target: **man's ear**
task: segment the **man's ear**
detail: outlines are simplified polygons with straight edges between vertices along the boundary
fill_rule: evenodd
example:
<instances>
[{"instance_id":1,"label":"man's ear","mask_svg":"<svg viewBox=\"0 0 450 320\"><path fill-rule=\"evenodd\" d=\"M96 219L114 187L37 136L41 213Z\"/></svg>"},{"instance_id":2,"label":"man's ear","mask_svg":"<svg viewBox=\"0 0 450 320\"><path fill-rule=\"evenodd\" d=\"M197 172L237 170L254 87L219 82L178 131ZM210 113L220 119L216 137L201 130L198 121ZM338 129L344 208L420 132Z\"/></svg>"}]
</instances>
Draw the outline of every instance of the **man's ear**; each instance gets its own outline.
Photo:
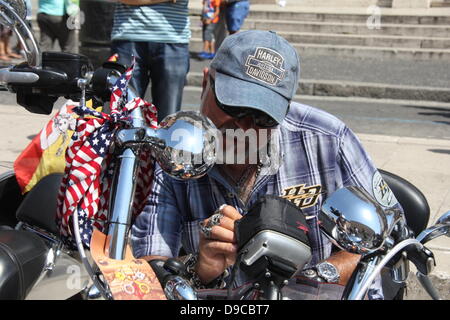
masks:
<instances>
[{"instance_id":1,"label":"man's ear","mask_svg":"<svg viewBox=\"0 0 450 320\"><path fill-rule=\"evenodd\" d=\"M203 74L202 87L203 91L202 89L202 97L205 92L208 80L209 74L209 68L207 67L206 66L203 70Z\"/></svg>"},{"instance_id":2,"label":"man's ear","mask_svg":"<svg viewBox=\"0 0 450 320\"><path fill-rule=\"evenodd\" d=\"M210 68L207 67L203 68L203 79L202 84L203 90L205 89L207 84L209 73L209 69Z\"/></svg>"}]
</instances>

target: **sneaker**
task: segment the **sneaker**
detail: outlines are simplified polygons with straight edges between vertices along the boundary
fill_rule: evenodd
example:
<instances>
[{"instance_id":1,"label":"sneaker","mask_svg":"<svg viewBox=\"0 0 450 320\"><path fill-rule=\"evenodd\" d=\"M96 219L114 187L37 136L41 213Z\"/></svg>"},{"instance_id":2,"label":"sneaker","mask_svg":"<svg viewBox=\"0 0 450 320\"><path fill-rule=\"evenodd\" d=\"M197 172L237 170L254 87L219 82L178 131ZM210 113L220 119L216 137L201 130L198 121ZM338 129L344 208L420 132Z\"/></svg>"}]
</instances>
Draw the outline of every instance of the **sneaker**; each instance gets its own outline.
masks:
<instances>
[{"instance_id":1,"label":"sneaker","mask_svg":"<svg viewBox=\"0 0 450 320\"><path fill-rule=\"evenodd\" d=\"M207 59L213 59L215 57L215 53L208 53L207 55Z\"/></svg>"},{"instance_id":2,"label":"sneaker","mask_svg":"<svg viewBox=\"0 0 450 320\"><path fill-rule=\"evenodd\" d=\"M199 53L198 52L198 57L202 59L208 59L209 53L203 51Z\"/></svg>"}]
</instances>

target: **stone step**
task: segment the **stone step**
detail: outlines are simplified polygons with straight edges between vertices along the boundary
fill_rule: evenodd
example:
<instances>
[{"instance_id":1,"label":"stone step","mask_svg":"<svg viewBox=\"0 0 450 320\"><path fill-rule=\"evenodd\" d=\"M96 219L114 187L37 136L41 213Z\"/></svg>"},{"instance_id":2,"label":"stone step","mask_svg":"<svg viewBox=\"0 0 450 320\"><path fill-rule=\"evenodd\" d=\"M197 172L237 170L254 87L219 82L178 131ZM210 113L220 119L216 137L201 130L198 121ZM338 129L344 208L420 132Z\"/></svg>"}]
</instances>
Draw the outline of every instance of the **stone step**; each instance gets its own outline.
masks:
<instances>
[{"instance_id":1,"label":"stone step","mask_svg":"<svg viewBox=\"0 0 450 320\"><path fill-rule=\"evenodd\" d=\"M382 59L396 59L419 60L437 60L446 61L450 60L450 49L434 49L387 47L361 46L351 45L318 44L300 43L291 43L297 50L300 56L304 54L311 55L315 55L347 57L352 56L356 57ZM192 38L190 42L190 51L194 52L198 52L202 51L203 44L201 38Z\"/></svg>"},{"instance_id":2,"label":"stone step","mask_svg":"<svg viewBox=\"0 0 450 320\"><path fill-rule=\"evenodd\" d=\"M450 25L429 25L407 24L394 24L382 23L380 29L368 27L367 23L337 22L305 21L277 21L271 20L245 19L243 29L252 29L282 31L288 31L324 33L347 34L374 35L391 35L406 36L429 37L450 37ZM196 20L192 19L192 25L197 25Z\"/></svg>"},{"instance_id":3,"label":"stone step","mask_svg":"<svg viewBox=\"0 0 450 320\"><path fill-rule=\"evenodd\" d=\"M291 43L306 44L317 44L340 45L379 47L412 48L425 48L446 49L450 49L450 38L436 37L419 37L388 35L367 35L326 33L304 32L287 32L283 29L279 29L283 31L277 33ZM193 27L191 29L193 38L202 38L202 32L201 28Z\"/></svg>"},{"instance_id":4,"label":"stone step","mask_svg":"<svg viewBox=\"0 0 450 320\"><path fill-rule=\"evenodd\" d=\"M355 97L377 99L411 100L422 101L429 101L446 103L450 103L450 89L446 88L397 85L375 83L344 81L304 79L300 79L299 86L296 95L321 96L346 97ZM201 72L190 72L187 77L187 86L194 87L201 87L203 76Z\"/></svg>"},{"instance_id":5,"label":"stone step","mask_svg":"<svg viewBox=\"0 0 450 320\"><path fill-rule=\"evenodd\" d=\"M262 9L260 5L257 9L251 9L248 18L249 19L284 21L303 21L328 22L365 23L368 21L373 21L373 18L379 16L364 12L343 13L323 12L308 12L299 10L291 11L286 8L281 8L276 10ZM384 13L381 10L380 20L382 24L386 23L391 24L405 24L428 25L450 25L450 16L438 13L430 14L408 14ZM201 12L201 8L196 6L190 8L190 14L199 16Z\"/></svg>"},{"instance_id":6,"label":"stone step","mask_svg":"<svg viewBox=\"0 0 450 320\"><path fill-rule=\"evenodd\" d=\"M439 1L435 0L431 2L431 7L450 7L450 1L446 0L441 0Z\"/></svg>"}]
</instances>

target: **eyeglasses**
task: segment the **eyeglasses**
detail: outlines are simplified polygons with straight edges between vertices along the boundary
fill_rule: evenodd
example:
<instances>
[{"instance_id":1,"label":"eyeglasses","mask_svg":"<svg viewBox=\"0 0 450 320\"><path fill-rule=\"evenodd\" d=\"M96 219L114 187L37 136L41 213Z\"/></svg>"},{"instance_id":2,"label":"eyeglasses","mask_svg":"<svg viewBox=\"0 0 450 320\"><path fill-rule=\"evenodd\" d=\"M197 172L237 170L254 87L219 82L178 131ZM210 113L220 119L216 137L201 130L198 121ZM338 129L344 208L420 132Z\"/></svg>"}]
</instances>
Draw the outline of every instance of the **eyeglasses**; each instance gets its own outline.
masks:
<instances>
[{"instance_id":1,"label":"eyeglasses","mask_svg":"<svg viewBox=\"0 0 450 320\"><path fill-rule=\"evenodd\" d=\"M254 119L254 123L258 126L264 128L271 128L277 125L277 121L267 114L261 111L250 108L242 107L228 106L221 103L217 98L215 91L215 82L212 76L210 76L210 86L213 92L217 106L228 115L236 119L241 119L250 116Z\"/></svg>"}]
</instances>

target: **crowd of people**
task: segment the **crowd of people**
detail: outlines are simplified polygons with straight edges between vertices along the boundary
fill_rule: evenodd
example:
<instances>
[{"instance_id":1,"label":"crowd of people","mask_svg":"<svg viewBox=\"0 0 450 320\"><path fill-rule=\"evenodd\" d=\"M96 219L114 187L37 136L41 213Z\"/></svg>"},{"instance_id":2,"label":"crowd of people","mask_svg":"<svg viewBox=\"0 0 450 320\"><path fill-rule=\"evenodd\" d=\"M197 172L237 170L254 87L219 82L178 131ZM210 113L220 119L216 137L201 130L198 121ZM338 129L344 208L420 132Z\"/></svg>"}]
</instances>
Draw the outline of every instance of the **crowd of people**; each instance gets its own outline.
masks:
<instances>
[{"instance_id":1,"label":"crowd of people","mask_svg":"<svg viewBox=\"0 0 450 320\"><path fill-rule=\"evenodd\" d=\"M225 11L225 14L221 16L225 18L227 30L229 34L234 34L240 30L249 12L249 0L243 0L239 1L233 0L203 0L202 4L202 14L201 18L202 24L203 50L198 55L199 58L204 59L213 59L215 55L216 44L215 43L215 36L216 30L219 24L220 14L221 11Z\"/></svg>"},{"instance_id":2,"label":"crowd of people","mask_svg":"<svg viewBox=\"0 0 450 320\"><path fill-rule=\"evenodd\" d=\"M54 46L57 41L62 52L78 52L78 43L75 34L75 29L68 26L67 21L71 15L76 15L79 11L79 0L39 0L38 5L37 18L37 22L40 32L40 39L39 44L42 51L49 51L54 50ZM0 61L9 62L13 59L20 59L24 57L24 53L20 43L18 42L14 45L11 44L12 34L12 30L3 25L0 25ZM32 20L32 0L26 0L27 9L26 22L31 29L33 29Z\"/></svg>"}]
</instances>

